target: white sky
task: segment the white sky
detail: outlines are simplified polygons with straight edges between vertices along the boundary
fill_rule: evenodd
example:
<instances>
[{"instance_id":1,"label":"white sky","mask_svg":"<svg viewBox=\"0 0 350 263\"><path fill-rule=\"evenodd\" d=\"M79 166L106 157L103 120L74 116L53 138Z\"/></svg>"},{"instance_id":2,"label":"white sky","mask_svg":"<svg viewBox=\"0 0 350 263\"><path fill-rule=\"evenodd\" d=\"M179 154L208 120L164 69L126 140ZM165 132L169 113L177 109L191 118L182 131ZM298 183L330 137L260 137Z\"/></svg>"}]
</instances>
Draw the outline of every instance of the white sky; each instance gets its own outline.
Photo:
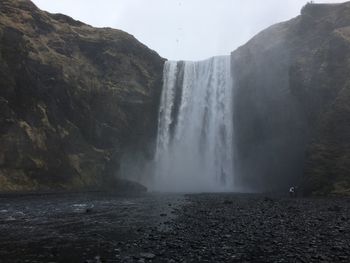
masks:
<instances>
[{"instance_id":1,"label":"white sky","mask_svg":"<svg viewBox=\"0 0 350 263\"><path fill-rule=\"evenodd\" d=\"M302 7L308 0L33 0L41 9L55 13L63 13L83 22L99 27L111 27L123 30L133 35L142 42L165 58L175 60L198 60L217 55L228 54L239 46L243 44L258 32L275 23L287 20L298 15ZM333 3L342 2L342 0L318 0L317 3Z\"/></svg>"}]
</instances>

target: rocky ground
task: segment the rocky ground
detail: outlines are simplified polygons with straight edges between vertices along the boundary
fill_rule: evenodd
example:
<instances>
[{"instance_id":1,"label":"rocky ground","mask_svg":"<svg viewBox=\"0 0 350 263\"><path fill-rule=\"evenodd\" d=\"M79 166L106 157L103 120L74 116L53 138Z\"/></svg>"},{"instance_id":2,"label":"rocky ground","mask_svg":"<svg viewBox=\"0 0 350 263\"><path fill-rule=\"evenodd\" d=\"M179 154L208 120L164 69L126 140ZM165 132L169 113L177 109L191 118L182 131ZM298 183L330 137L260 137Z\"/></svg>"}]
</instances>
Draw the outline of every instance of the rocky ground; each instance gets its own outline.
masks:
<instances>
[{"instance_id":1,"label":"rocky ground","mask_svg":"<svg viewBox=\"0 0 350 263\"><path fill-rule=\"evenodd\" d=\"M350 198L316 198L310 199L278 197L268 197L259 195L211 194L185 195L146 195L129 197L113 196L102 194L74 195L21 196L13 197L4 196L0 198L0 262L165 262L350 262Z\"/></svg>"}]
</instances>

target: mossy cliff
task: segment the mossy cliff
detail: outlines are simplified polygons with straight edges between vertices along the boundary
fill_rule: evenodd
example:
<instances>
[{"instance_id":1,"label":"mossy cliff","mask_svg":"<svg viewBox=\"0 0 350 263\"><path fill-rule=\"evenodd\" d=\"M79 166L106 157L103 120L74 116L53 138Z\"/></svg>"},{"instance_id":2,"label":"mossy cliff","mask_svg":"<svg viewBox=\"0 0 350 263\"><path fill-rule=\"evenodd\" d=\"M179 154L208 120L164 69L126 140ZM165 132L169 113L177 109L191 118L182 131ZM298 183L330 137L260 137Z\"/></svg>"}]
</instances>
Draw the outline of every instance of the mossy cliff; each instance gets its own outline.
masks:
<instances>
[{"instance_id":1,"label":"mossy cliff","mask_svg":"<svg viewBox=\"0 0 350 263\"><path fill-rule=\"evenodd\" d=\"M300 16L287 22L275 25L260 33L245 45L232 53L232 62L236 84L235 95L235 124L237 172L243 185L263 190L288 189L288 185L299 184L306 193L322 194L335 193L349 193L350 187L350 2L342 4L308 4L303 8Z\"/></svg>"},{"instance_id":2,"label":"mossy cliff","mask_svg":"<svg viewBox=\"0 0 350 263\"><path fill-rule=\"evenodd\" d=\"M119 180L114 180L119 168L121 155L128 149L140 152L147 158L152 158L152 142L156 136L157 116L162 77L163 59L157 54L139 42L132 36L124 32L108 28L97 29L63 15L43 12L28 0L1 0L0 5L0 191L11 191L57 189L94 189L108 185L117 189Z\"/></svg>"},{"instance_id":3,"label":"mossy cliff","mask_svg":"<svg viewBox=\"0 0 350 263\"><path fill-rule=\"evenodd\" d=\"M152 159L157 126L158 109L162 83L163 59L125 32L107 28L97 29L63 15L43 12L28 0L1 0L0 5L0 191L94 189L103 188L107 185L114 189L129 188L130 184L117 180L122 156L127 152L133 162L133 153L137 153L135 159ZM323 194L336 193L347 194L350 190L350 2L342 4L307 4L299 17L266 29L232 54L233 75L235 80L234 107L235 164L237 183L249 190L286 190L292 184L300 185L306 193Z\"/></svg>"}]
</instances>

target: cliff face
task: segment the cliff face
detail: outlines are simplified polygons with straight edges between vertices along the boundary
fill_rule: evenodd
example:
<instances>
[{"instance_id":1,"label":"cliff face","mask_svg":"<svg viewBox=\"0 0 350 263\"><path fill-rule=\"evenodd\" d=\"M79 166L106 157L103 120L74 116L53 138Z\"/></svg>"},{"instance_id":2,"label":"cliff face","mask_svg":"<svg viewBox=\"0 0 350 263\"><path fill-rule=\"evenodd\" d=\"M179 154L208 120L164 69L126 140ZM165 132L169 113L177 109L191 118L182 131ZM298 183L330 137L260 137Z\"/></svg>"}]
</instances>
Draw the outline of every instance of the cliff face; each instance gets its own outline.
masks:
<instances>
[{"instance_id":1,"label":"cliff face","mask_svg":"<svg viewBox=\"0 0 350 263\"><path fill-rule=\"evenodd\" d=\"M121 31L107 28L97 29L60 14L51 14L41 11L28 0L1 0L0 5L0 191L51 189L69 189L94 188L111 183L119 168L121 155L126 151L140 151L147 159L152 157L152 142L156 134L158 104L161 90L162 72L164 60L157 54L140 43L133 37Z\"/></svg>"},{"instance_id":2,"label":"cliff face","mask_svg":"<svg viewBox=\"0 0 350 263\"><path fill-rule=\"evenodd\" d=\"M240 175L240 184L260 190L269 190L284 189L292 184L301 184L307 193L349 192L350 186L350 62L350 2L334 5L316 4L309 4L303 8L301 16L287 22L276 25L262 32L232 54L233 71L236 80L234 111L236 146L236 173Z\"/></svg>"},{"instance_id":3,"label":"cliff face","mask_svg":"<svg viewBox=\"0 0 350 263\"><path fill-rule=\"evenodd\" d=\"M29 0L1 0L0 5L0 191L44 190L49 189L94 189L108 185L114 188L125 187L120 180L115 180L120 170L121 159L124 154L135 163L134 152L138 163L153 157L153 144L156 134L159 100L162 82L163 59L125 32L108 28L96 29L61 14L50 14L39 10ZM300 16L290 21L276 25L262 32L232 54L233 73L235 82L234 99L235 173L239 176L237 183L249 190L276 190L285 189L293 184L302 185L306 193L350 193L350 3L335 5L309 4L304 7ZM140 171L135 168L137 177Z\"/></svg>"}]
</instances>

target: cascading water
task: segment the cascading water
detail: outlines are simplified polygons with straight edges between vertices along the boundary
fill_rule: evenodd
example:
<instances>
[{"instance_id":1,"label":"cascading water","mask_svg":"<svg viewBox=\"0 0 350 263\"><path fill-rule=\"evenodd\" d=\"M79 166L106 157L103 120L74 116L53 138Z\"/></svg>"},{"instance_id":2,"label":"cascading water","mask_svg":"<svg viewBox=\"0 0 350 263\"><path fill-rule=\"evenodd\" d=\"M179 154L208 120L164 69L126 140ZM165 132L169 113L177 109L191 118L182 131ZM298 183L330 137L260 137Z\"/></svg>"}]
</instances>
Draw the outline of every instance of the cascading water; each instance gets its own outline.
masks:
<instances>
[{"instance_id":1,"label":"cascading water","mask_svg":"<svg viewBox=\"0 0 350 263\"><path fill-rule=\"evenodd\" d=\"M231 77L230 56L221 56L198 62L170 61L166 62L164 68L164 82L160 108L156 155L155 160L155 178L152 190L165 191L197 192L202 191L228 191L233 190L234 183L233 170L233 130L232 97L233 83Z\"/></svg>"}]
</instances>

